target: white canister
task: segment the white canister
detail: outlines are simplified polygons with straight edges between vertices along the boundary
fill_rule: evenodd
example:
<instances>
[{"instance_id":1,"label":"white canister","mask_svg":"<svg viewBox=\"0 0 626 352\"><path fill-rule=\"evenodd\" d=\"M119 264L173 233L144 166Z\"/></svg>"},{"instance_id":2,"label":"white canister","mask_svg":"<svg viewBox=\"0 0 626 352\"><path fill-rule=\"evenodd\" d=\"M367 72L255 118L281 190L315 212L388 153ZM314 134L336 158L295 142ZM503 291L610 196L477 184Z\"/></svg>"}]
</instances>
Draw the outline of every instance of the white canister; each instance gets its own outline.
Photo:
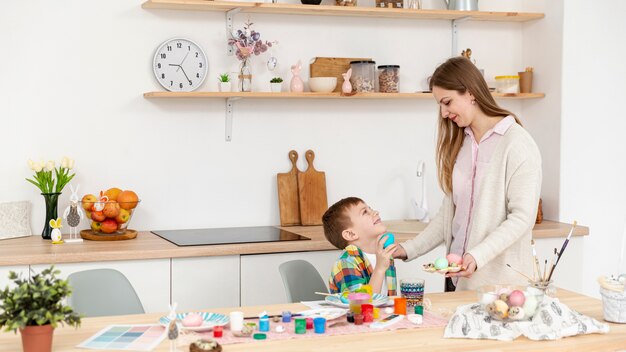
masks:
<instances>
[{"instance_id":1,"label":"white canister","mask_svg":"<svg viewBox=\"0 0 626 352\"><path fill-rule=\"evenodd\" d=\"M233 331L241 331L243 328L244 317L244 313L240 311L233 311L235 312L230 312L229 316L230 324L230 330Z\"/></svg>"}]
</instances>

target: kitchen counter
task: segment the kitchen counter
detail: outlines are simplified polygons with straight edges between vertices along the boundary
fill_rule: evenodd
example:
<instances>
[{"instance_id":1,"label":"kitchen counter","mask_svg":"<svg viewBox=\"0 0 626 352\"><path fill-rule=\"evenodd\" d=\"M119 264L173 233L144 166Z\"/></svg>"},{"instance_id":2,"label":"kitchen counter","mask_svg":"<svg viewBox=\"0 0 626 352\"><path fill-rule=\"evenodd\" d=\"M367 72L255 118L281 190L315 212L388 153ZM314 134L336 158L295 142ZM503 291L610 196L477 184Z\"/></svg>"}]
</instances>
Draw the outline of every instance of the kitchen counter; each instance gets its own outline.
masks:
<instances>
[{"instance_id":1,"label":"kitchen counter","mask_svg":"<svg viewBox=\"0 0 626 352\"><path fill-rule=\"evenodd\" d=\"M422 328L328 336L323 335L315 336L309 331L306 338L256 342L250 338L250 343L225 345L223 350L232 351L271 351L275 352L308 351L365 351L390 352L423 350L432 351L529 351L533 350L550 351L609 351L622 350L626 344L626 324L610 324L610 331L606 334L593 334L570 337L552 341L533 341L523 337L510 341L475 340L465 339L443 339L444 327ZM83 318L80 329L64 326L54 330L53 350L58 352L73 351L85 351L76 348L77 345L110 324L154 324L164 313L147 314L110 317ZM581 313L603 322L601 301L565 290L558 290L557 297L565 304ZM452 312L458 305L476 302L476 292L470 291L445 293L425 294L431 300L434 313L443 310ZM254 316L264 310L271 314L279 314L283 311L289 310L293 312L309 309L300 303L269 305L239 308L215 308L207 311L226 314L234 310L242 310L246 316ZM0 351L19 351L21 347L20 335L4 332L0 334ZM169 342L166 338L154 351L169 351ZM180 351L188 350L187 346L179 346Z\"/></svg>"},{"instance_id":2,"label":"kitchen counter","mask_svg":"<svg viewBox=\"0 0 626 352\"><path fill-rule=\"evenodd\" d=\"M43 240L37 235L28 237L4 240L0 241L0 266L69 263L128 260L216 256L317 251L332 250L336 249L324 238L322 226L297 226L281 228L310 238L312 240L200 246L179 247L149 232L140 232L135 240L115 241L86 241L76 244L52 245L50 241ZM397 242L405 241L412 238L423 230L426 225L417 221L401 220L392 220L384 222L388 225L388 230L396 235ZM535 239L555 237L565 237L571 225L544 220L542 224L537 224L532 232ZM574 235L580 236L589 235L589 229L579 225L575 230Z\"/></svg>"}]
</instances>

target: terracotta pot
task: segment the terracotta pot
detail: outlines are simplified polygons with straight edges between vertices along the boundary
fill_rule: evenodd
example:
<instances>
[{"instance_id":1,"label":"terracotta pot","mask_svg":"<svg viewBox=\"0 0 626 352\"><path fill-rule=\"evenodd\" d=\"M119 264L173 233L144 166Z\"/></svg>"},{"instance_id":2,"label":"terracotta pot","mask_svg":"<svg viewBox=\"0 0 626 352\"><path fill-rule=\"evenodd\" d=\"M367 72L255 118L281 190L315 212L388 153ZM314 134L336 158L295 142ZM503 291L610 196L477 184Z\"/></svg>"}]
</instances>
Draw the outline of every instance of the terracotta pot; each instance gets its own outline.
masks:
<instances>
[{"instance_id":1,"label":"terracotta pot","mask_svg":"<svg viewBox=\"0 0 626 352\"><path fill-rule=\"evenodd\" d=\"M38 326L28 326L20 330L22 337L22 344L24 352L51 352L52 348L53 331L54 329L49 323L48 325Z\"/></svg>"}]
</instances>

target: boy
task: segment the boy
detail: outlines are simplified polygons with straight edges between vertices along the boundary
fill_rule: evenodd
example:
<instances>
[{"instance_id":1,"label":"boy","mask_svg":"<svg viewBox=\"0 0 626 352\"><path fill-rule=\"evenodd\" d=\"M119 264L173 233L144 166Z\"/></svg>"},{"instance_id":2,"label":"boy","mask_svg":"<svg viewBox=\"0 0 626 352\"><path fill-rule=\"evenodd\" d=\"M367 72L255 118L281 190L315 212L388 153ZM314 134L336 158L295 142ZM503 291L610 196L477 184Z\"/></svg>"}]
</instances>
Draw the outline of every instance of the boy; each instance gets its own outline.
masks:
<instances>
[{"instance_id":1,"label":"boy","mask_svg":"<svg viewBox=\"0 0 626 352\"><path fill-rule=\"evenodd\" d=\"M397 279L392 255L397 245L393 244L383 249L384 240L383 235L386 231L386 227L382 222L378 212L369 207L364 201L355 197L350 197L341 200L331 206L322 217L324 232L328 241L338 248L344 250L333 266L329 283L330 293L338 293L346 291L355 291L363 285L369 284L372 288L372 292L390 296L396 295Z\"/></svg>"}]
</instances>

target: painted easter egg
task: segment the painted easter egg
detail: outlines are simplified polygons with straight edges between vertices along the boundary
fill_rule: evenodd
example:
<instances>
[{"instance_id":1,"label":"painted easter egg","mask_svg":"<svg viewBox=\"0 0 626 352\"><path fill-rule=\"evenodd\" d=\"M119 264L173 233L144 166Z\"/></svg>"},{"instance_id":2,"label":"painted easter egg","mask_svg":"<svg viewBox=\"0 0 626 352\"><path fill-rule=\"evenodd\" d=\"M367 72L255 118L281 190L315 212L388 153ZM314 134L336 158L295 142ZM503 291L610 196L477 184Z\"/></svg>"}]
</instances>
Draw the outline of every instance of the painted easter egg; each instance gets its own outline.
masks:
<instances>
[{"instance_id":1,"label":"painted easter egg","mask_svg":"<svg viewBox=\"0 0 626 352\"><path fill-rule=\"evenodd\" d=\"M515 307L511 307L508 312L509 318L513 320L520 320L524 319L525 315L524 309L523 308L518 306L513 306Z\"/></svg>"},{"instance_id":2,"label":"painted easter egg","mask_svg":"<svg viewBox=\"0 0 626 352\"><path fill-rule=\"evenodd\" d=\"M51 233L51 240L54 242L60 242L62 238L61 230L57 228L54 228Z\"/></svg>"},{"instance_id":3,"label":"painted easter egg","mask_svg":"<svg viewBox=\"0 0 626 352\"><path fill-rule=\"evenodd\" d=\"M203 321L202 317L198 314L193 313L191 314L187 314L182 321L183 326L186 327L198 327L202 325Z\"/></svg>"},{"instance_id":4,"label":"painted easter egg","mask_svg":"<svg viewBox=\"0 0 626 352\"><path fill-rule=\"evenodd\" d=\"M527 295L524 303L523 308L525 312L525 318L530 318L530 317L534 316L538 306L538 302L535 296L533 295Z\"/></svg>"},{"instance_id":5,"label":"painted easter egg","mask_svg":"<svg viewBox=\"0 0 626 352\"><path fill-rule=\"evenodd\" d=\"M449 264L447 259L443 257L442 257L435 260L434 265L436 269L444 269L448 267L448 263Z\"/></svg>"},{"instance_id":6,"label":"painted easter egg","mask_svg":"<svg viewBox=\"0 0 626 352\"><path fill-rule=\"evenodd\" d=\"M383 235L383 238L387 238L386 239L383 245L383 248L386 248L395 242L395 238L393 234L391 233L385 233L387 234Z\"/></svg>"},{"instance_id":7,"label":"painted easter egg","mask_svg":"<svg viewBox=\"0 0 626 352\"><path fill-rule=\"evenodd\" d=\"M447 255L446 258L450 264L454 263L455 264L458 266L461 266L463 261L462 257L460 255L453 253L451 253Z\"/></svg>"},{"instance_id":8,"label":"painted easter egg","mask_svg":"<svg viewBox=\"0 0 626 352\"><path fill-rule=\"evenodd\" d=\"M504 319L508 317L508 313L509 307L504 301L500 300L497 300L493 302L493 303L495 307L495 312L497 316L501 319Z\"/></svg>"},{"instance_id":9,"label":"painted easter egg","mask_svg":"<svg viewBox=\"0 0 626 352\"><path fill-rule=\"evenodd\" d=\"M515 290L511 292L511 293L508 297L508 302L510 306L514 306L521 307L523 306L526 299L524 293L519 290Z\"/></svg>"}]
</instances>

